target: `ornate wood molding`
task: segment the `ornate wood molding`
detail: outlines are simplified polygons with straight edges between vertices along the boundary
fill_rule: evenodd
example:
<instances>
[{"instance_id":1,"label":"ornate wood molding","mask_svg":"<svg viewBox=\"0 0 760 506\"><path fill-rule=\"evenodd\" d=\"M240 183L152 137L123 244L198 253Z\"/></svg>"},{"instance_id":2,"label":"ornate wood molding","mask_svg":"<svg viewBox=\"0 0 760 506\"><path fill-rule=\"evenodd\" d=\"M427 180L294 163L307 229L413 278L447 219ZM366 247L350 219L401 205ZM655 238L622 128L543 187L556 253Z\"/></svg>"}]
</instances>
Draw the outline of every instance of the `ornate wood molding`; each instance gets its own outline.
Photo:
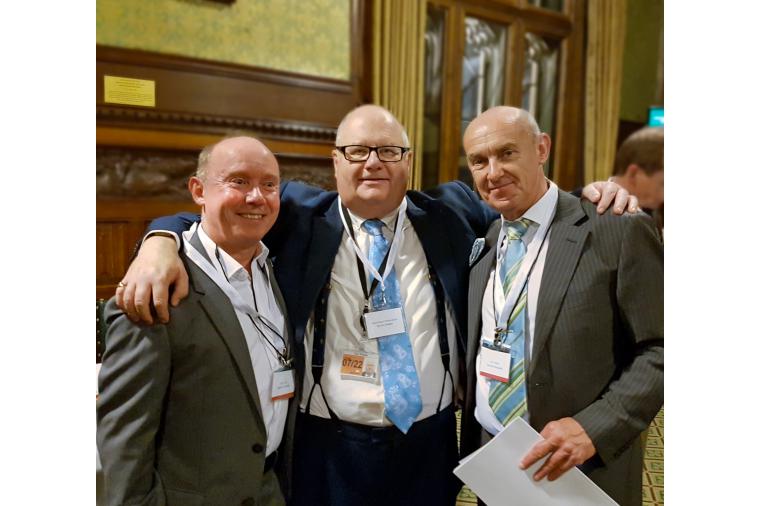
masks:
<instances>
[{"instance_id":1,"label":"ornate wood molding","mask_svg":"<svg viewBox=\"0 0 760 506\"><path fill-rule=\"evenodd\" d=\"M244 130L256 136L287 140L332 143L336 134L336 127L293 121L286 121L270 119L231 117L216 115L144 109L99 104L96 108L96 118L99 125L130 127L141 127L151 129L166 129L196 132L224 134L232 130Z\"/></svg>"}]
</instances>

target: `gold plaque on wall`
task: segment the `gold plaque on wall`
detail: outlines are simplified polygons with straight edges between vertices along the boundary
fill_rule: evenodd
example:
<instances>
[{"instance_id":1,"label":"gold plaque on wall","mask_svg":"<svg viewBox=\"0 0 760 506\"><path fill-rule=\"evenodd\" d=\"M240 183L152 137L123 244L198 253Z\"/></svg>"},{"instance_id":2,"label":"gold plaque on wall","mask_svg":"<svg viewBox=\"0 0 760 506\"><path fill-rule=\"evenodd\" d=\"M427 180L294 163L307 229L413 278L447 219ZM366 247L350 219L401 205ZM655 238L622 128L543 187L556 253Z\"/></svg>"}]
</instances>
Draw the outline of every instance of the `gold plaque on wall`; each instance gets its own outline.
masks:
<instances>
[{"instance_id":1,"label":"gold plaque on wall","mask_svg":"<svg viewBox=\"0 0 760 506\"><path fill-rule=\"evenodd\" d=\"M155 107L155 81L123 77L112 76L104 75L104 102L111 103L142 106L149 107Z\"/></svg>"}]
</instances>

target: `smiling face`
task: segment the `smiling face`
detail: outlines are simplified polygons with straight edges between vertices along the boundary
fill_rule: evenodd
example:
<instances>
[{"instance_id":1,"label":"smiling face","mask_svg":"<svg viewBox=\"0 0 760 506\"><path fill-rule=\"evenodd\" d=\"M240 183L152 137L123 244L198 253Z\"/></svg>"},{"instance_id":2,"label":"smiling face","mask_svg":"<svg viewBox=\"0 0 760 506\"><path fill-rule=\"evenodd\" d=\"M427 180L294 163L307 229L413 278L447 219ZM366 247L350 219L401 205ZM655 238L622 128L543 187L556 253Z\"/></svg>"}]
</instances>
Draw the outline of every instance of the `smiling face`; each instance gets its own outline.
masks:
<instances>
[{"instance_id":1,"label":"smiling face","mask_svg":"<svg viewBox=\"0 0 760 506\"><path fill-rule=\"evenodd\" d=\"M525 112L516 108L503 106L489 109L473 120L466 130L463 141L468 162L477 190L485 201L506 219L511 221L519 218L534 204L540 199L547 189L543 171L543 165L548 157L550 148L550 140L547 134L535 132Z\"/></svg>"},{"instance_id":2,"label":"smiling face","mask_svg":"<svg viewBox=\"0 0 760 506\"><path fill-rule=\"evenodd\" d=\"M388 214L400 205L405 195L412 154L407 151L399 162L384 162L379 160L376 152L372 151L365 162L352 162L347 160L341 152L336 149L332 153L337 189L344 204L352 212L365 219L379 218ZM368 105L360 107L348 114L339 127L336 137L336 146L361 145L373 147L384 146L395 146L408 147L408 142L400 124L387 110L377 106Z\"/></svg>"},{"instance_id":3,"label":"smiling face","mask_svg":"<svg viewBox=\"0 0 760 506\"><path fill-rule=\"evenodd\" d=\"M204 174L201 178L195 176L190 179L189 188L195 202L202 207L202 225L204 230L213 241L246 268L259 248L259 242L272 226L277 218L280 204L279 189L279 167L272 153L258 140L248 137L237 137L220 141L211 151Z\"/></svg>"}]
</instances>

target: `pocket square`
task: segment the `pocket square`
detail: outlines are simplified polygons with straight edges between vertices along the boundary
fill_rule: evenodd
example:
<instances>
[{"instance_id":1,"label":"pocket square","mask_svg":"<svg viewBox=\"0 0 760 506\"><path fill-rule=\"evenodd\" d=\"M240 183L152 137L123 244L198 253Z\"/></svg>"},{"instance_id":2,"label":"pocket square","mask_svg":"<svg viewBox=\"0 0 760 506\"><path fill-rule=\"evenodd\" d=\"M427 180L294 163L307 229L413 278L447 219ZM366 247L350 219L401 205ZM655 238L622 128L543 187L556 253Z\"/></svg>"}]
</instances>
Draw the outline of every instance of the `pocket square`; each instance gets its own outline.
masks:
<instances>
[{"instance_id":1,"label":"pocket square","mask_svg":"<svg viewBox=\"0 0 760 506\"><path fill-rule=\"evenodd\" d=\"M477 238L473 243L469 259L469 266L472 266L478 258L480 254L483 250L485 243L485 238Z\"/></svg>"}]
</instances>

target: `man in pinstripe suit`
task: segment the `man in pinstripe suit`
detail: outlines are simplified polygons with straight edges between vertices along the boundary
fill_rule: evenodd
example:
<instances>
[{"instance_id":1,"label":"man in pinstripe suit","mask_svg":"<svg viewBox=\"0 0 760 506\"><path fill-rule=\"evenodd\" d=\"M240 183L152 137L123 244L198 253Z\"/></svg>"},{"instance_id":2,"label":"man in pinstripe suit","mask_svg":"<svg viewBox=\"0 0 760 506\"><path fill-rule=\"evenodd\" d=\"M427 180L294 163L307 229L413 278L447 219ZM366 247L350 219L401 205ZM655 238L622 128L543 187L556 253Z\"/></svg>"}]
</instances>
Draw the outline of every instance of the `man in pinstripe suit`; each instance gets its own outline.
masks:
<instances>
[{"instance_id":1,"label":"man in pinstripe suit","mask_svg":"<svg viewBox=\"0 0 760 506\"><path fill-rule=\"evenodd\" d=\"M555 184L544 178L543 168L552 144L527 111L510 107L496 107L482 113L469 125L464 136L464 147L477 189L486 202L503 216L489 227L483 250L473 253L469 285L468 348L466 353L467 385L462 431L462 454L471 453L518 415L526 419L544 437L515 466L527 468L544 456L549 456L534 474L534 479L555 479L576 465L621 505L641 505L641 450L639 434L647 427L663 403L663 250L650 218L642 213L622 215L597 214L594 206L557 189ZM499 348L499 331L506 342L515 337L504 375L495 372L508 347ZM508 249L519 243L520 260L510 264ZM524 226L516 237L512 231L519 220ZM507 381L489 379L507 375ZM508 410L501 408L514 398Z\"/></svg>"}]
</instances>

